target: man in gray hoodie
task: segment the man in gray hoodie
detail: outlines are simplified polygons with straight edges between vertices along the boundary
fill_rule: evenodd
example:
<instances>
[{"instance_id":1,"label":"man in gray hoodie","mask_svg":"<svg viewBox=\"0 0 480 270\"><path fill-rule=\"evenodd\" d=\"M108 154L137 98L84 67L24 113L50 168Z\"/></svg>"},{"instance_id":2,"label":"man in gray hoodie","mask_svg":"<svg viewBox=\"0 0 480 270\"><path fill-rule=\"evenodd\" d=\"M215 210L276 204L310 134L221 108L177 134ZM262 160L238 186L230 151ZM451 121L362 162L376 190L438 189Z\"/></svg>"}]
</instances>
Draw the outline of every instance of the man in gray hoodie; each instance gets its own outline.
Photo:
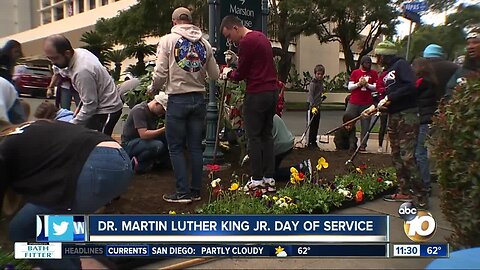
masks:
<instances>
[{"instance_id":1,"label":"man in gray hoodie","mask_svg":"<svg viewBox=\"0 0 480 270\"><path fill-rule=\"evenodd\" d=\"M90 129L96 130L105 134L111 136L115 125L121 116L123 105L113 79L110 75L107 70L100 62L96 56L87 50L79 48L73 49L69 40L65 37L61 35L53 35L46 38L44 44L44 52L48 59L56 66L60 68L68 68L67 73L71 80L73 87L78 91L82 105L77 115L73 118L72 123L83 125Z\"/></svg>"},{"instance_id":2,"label":"man in gray hoodie","mask_svg":"<svg viewBox=\"0 0 480 270\"><path fill-rule=\"evenodd\" d=\"M148 92L156 94L165 84L165 92L169 96L166 115L166 136L171 160L176 180L176 193L163 195L163 199L168 202L181 203L188 203L194 200L201 200L200 194L202 181L203 166L202 145L204 125L206 114L206 106L204 97L205 91L205 79L208 72L209 79L216 80L219 76L219 69L213 56L212 48L208 41L202 38L202 31L192 23L192 14L187 8L179 7L172 14L172 20L173 26L170 33L162 37L158 44L156 65L154 70L153 81ZM188 180L186 159L184 153L187 144L190 155L192 175L191 186Z\"/></svg>"}]
</instances>

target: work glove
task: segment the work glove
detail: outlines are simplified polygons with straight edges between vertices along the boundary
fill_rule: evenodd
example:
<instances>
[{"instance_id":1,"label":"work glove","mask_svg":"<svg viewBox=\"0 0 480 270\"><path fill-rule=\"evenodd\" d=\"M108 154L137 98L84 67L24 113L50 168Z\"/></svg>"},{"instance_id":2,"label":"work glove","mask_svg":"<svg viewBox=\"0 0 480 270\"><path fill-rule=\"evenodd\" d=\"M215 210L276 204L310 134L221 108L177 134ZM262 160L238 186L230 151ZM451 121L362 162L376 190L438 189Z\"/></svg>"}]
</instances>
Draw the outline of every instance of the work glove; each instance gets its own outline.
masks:
<instances>
[{"instance_id":1,"label":"work glove","mask_svg":"<svg viewBox=\"0 0 480 270\"><path fill-rule=\"evenodd\" d=\"M361 113L362 117L366 118L371 116L372 114L376 112L376 108L375 105L371 105L370 107L366 109Z\"/></svg>"},{"instance_id":2,"label":"work glove","mask_svg":"<svg viewBox=\"0 0 480 270\"><path fill-rule=\"evenodd\" d=\"M147 86L147 96L152 97L155 95L153 87L153 84L149 84L151 85Z\"/></svg>"},{"instance_id":3,"label":"work glove","mask_svg":"<svg viewBox=\"0 0 480 270\"><path fill-rule=\"evenodd\" d=\"M385 107L387 103L389 100L388 101L388 96L384 96L386 97L379 101L377 108L378 107Z\"/></svg>"},{"instance_id":4,"label":"work glove","mask_svg":"<svg viewBox=\"0 0 480 270\"><path fill-rule=\"evenodd\" d=\"M238 61L238 58L236 54L232 50L228 50L224 52L225 57L225 61L229 66L234 65L236 66Z\"/></svg>"},{"instance_id":5,"label":"work glove","mask_svg":"<svg viewBox=\"0 0 480 270\"><path fill-rule=\"evenodd\" d=\"M228 79L228 75L232 70L233 72L233 69L229 67L224 67L221 74L220 75L220 79L222 80L226 80Z\"/></svg>"},{"instance_id":6,"label":"work glove","mask_svg":"<svg viewBox=\"0 0 480 270\"><path fill-rule=\"evenodd\" d=\"M49 87L47 88L46 97L48 98L52 98L53 96L53 87Z\"/></svg>"}]
</instances>

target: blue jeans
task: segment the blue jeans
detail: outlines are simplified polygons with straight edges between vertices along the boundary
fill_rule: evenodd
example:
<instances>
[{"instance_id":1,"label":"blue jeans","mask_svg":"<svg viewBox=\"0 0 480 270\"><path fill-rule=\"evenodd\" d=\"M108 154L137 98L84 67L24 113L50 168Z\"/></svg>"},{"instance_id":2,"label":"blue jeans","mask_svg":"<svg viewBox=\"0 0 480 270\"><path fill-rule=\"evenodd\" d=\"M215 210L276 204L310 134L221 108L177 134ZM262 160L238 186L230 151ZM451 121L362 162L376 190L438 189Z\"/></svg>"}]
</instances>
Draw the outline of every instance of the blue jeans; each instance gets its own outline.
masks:
<instances>
[{"instance_id":1,"label":"blue jeans","mask_svg":"<svg viewBox=\"0 0 480 270\"><path fill-rule=\"evenodd\" d=\"M430 188L431 179L430 172L429 164L427 147L425 142L427 137L429 133L429 128L428 124L421 124L419 128L419 132L417 140L417 144L415 154L416 160L419 168L420 174L424 184L425 188Z\"/></svg>"},{"instance_id":2,"label":"blue jeans","mask_svg":"<svg viewBox=\"0 0 480 270\"><path fill-rule=\"evenodd\" d=\"M153 167L156 161L161 162L168 158L167 148L162 140L153 139L151 140L146 140L137 138L126 142L125 141L122 145L127 153L131 158L136 157L138 162L138 166L136 172L140 173L144 173L150 171Z\"/></svg>"},{"instance_id":3,"label":"blue jeans","mask_svg":"<svg viewBox=\"0 0 480 270\"><path fill-rule=\"evenodd\" d=\"M70 109L72 105L72 96L75 103L75 107L76 105L77 107L80 102L80 96L76 90L71 87L69 88L59 88L60 94L60 108L70 110Z\"/></svg>"},{"instance_id":4,"label":"blue jeans","mask_svg":"<svg viewBox=\"0 0 480 270\"><path fill-rule=\"evenodd\" d=\"M91 153L89 157L85 163L76 183L76 190L71 209L66 209L60 210L47 208L36 204L28 203L14 216L9 225L9 237L12 241L19 242L26 242L35 241L36 235L36 215L40 215L45 214L49 215L64 214L70 215L75 214L90 214L107 204L113 199L126 192L133 174L129 157L123 149L104 147L96 147ZM39 266L43 269L81 269L81 263L79 258L65 258L60 260L43 260L33 261L34 264Z\"/></svg>"},{"instance_id":5,"label":"blue jeans","mask_svg":"<svg viewBox=\"0 0 480 270\"><path fill-rule=\"evenodd\" d=\"M170 95L168 101L168 109L166 113L166 134L170 156L176 180L176 189L177 193L182 195L190 193L191 190L200 191L202 183L203 165L202 144L206 113L206 106L203 93L188 93L184 94ZM192 177L190 186L188 180L186 159L184 155L184 151L187 146L190 154L191 168Z\"/></svg>"}]
</instances>

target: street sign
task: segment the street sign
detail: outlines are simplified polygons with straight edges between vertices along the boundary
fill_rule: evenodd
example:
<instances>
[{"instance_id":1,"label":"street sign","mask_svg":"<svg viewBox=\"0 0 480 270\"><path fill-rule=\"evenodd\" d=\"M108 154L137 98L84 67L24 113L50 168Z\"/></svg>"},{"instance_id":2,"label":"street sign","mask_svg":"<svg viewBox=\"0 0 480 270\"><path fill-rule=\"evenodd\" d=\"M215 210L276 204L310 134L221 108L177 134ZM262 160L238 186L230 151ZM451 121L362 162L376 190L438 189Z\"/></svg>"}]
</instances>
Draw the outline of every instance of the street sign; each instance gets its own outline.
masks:
<instances>
[{"instance_id":1,"label":"street sign","mask_svg":"<svg viewBox=\"0 0 480 270\"><path fill-rule=\"evenodd\" d=\"M252 1L254 0L245 1L247 0L220 0L220 22L225 16L232 15L236 16L242 20L244 26L248 28L253 30L262 31L262 16L261 3L262 1L258 0ZM227 39L222 35L222 29L218 29L219 45L219 50L217 50L217 62L224 64L224 57L223 53L228 49ZM236 47L232 45L232 50L236 51Z\"/></svg>"},{"instance_id":2,"label":"street sign","mask_svg":"<svg viewBox=\"0 0 480 270\"><path fill-rule=\"evenodd\" d=\"M403 3L403 9L407 11L414 12L416 13L426 11L428 8L427 2L425 1L418 1L416 2L409 2Z\"/></svg>"},{"instance_id":3,"label":"street sign","mask_svg":"<svg viewBox=\"0 0 480 270\"><path fill-rule=\"evenodd\" d=\"M403 17L404 17L409 20L418 24L422 23L421 22L421 17L418 13L407 10L406 9L403 13Z\"/></svg>"}]
</instances>

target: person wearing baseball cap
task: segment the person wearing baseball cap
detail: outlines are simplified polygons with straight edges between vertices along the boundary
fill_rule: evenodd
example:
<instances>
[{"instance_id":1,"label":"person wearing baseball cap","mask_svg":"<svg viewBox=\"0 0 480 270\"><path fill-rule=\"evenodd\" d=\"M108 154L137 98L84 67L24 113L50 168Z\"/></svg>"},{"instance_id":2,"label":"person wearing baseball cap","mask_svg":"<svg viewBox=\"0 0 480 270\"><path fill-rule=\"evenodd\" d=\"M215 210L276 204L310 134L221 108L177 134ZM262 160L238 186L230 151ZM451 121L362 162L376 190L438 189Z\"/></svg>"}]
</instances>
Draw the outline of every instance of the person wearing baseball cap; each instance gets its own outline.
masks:
<instances>
[{"instance_id":1,"label":"person wearing baseball cap","mask_svg":"<svg viewBox=\"0 0 480 270\"><path fill-rule=\"evenodd\" d=\"M411 67L405 59L396 55L397 53L396 45L389 41L383 41L376 46L375 53L377 57L377 62L386 68L386 74L384 78L385 88L385 97L378 103L378 108L385 108L388 113L388 134L390 139L392 151L392 159L395 167L399 185L399 191L394 194L385 196L383 200L390 201L414 201L417 207L425 209L428 208L428 200L427 191L424 186L420 176L415 156L417 138L419 131L419 113L417 103L417 93L415 83L415 74Z\"/></svg>"},{"instance_id":2,"label":"person wearing baseball cap","mask_svg":"<svg viewBox=\"0 0 480 270\"><path fill-rule=\"evenodd\" d=\"M450 79L448 83L446 92L445 97L447 100L450 99L456 86L462 83L466 82L468 77L476 76L476 77L480 76L480 25L472 26L466 37L466 52L465 61L462 67L459 67Z\"/></svg>"},{"instance_id":3,"label":"person wearing baseball cap","mask_svg":"<svg viewBox=\"0 0 480 270\"><path fill-rule=\"evenodd\" d=\"M171 162L176 180L176 192L171 194L164 194L163 199L168 202L175 203L188 203L193 200L197 201L201 199L200 194L203 175L203 148L202 143L204 136L204 123L206 118L205 85L207 74L209 79L216 80L220 76L219 68L214 58L212 46L203 36L201 29L193 24L191 11L184 7L179 7L173 11L171 33L161 37L158 44L156 65L154 69L153 81L147 92L154 94L164 87L166 92L169 96L168 103L168 110L166 114L166 126L168 126L166 133ZM189 151L191 170L187 168L187 160L184 154L185 148ZM189 171L191 171L191 181L189 181Z\"/></svg>"},{"instance_id":4,"label":"person wearing baseball cap","mask_svg":"<svg viewBox=\"0 0 480 270\"><path fill-rule=\"evenodd\" d=\"M122 132L122 146L131 158L134 166L134 171L139 174L145 173L151 170L156 163L162 165L169 161L167 145L165 135L165 127L158 128L159 119L166 115L168 100L168 95L164 92L160 92L149 102L143 102L133 107L129 114Z\"/></svg>"}]
</instances>

